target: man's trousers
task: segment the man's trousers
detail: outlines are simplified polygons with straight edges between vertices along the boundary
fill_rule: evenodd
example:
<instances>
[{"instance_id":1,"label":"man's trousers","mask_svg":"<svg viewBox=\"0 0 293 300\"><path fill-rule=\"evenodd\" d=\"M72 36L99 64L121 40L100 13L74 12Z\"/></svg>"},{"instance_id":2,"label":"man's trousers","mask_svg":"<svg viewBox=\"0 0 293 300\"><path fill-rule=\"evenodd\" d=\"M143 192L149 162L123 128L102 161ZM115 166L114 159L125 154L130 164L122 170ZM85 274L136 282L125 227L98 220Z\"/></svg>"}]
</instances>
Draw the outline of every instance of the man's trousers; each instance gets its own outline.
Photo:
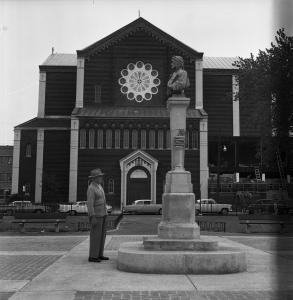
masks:
<instances>
[{"instance_id":1,"label":"man's trousers","mask_svg":"<svg viewBox=\"0 0 293 300\"><path fill-rule=\"evenodd\" d=\"M89 257L94 258L98 258L102 256L103 256L105 240L106 236L106 219L107 215L102 217L96 217L97 221L97 224L93 225L91 223L90 232L90 240L89 253Z\"/></svg>"}]
</instances>

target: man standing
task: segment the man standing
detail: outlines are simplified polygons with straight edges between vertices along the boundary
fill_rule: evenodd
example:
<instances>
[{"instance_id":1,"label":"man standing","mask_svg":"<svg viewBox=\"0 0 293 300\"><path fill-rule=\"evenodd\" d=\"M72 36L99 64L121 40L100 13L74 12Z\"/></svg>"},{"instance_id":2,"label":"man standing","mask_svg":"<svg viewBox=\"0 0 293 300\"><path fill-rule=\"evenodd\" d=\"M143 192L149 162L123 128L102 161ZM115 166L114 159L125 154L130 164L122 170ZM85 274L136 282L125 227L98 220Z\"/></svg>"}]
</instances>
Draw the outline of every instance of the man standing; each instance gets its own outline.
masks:
<instances>
[{"instance_id":1,"label":"man standing","mask_svg":"<svg viewBox=\"0 0 293 300\"><path fill-rule=\"evenodd\" d=\"M90 235L89 258L89 262L99 262L102 260L108 260L108 257L103 256L105 240L106 236L106 219L107 213L105 195L102 185L103 179L103 175L101 169L97 168L90 172L89 180L92 180L88 187L87 194L87 202L88 212L90 224Z\"/></svg>"}]
</instances>

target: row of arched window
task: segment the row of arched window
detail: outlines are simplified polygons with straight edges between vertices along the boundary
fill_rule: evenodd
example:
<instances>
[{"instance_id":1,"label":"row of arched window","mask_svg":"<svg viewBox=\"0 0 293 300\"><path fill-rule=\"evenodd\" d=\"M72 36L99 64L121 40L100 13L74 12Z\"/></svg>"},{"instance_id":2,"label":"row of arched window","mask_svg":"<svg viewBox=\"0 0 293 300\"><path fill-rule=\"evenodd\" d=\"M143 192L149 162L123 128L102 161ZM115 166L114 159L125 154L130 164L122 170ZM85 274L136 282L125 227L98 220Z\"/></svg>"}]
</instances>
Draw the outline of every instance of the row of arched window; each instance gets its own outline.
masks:
<instances>
[{"instance_id":1,"label":"row of arched window","mask_svg":"<svg viewBox=\"0 0 293 300\"><path fill-rule=\"evenodd\" d=\"M159 130L152 129L148 130L144 129L136 130L138 129L96 129L92 128L88 129L80 128L79 145L81 149L151 149L156 149L161 150L166 149L170 149L170 130L157 129ZM186 149L198 149L198 130L187 130L186 132L185 145Z\"/></svg>"}]
</instances>

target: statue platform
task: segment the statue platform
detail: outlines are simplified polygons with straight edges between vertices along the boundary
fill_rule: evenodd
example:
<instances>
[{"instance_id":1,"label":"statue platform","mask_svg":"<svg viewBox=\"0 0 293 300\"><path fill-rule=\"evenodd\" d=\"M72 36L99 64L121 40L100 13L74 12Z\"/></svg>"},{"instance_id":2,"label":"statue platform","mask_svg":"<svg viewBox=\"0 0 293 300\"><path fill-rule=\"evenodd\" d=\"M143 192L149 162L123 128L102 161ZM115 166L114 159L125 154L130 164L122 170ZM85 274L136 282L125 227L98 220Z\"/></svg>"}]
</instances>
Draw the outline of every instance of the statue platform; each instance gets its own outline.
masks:
<instances>
[{"instance_id":1,"label":"statue platform","mask_svg":"<svg viewBox=\"0 0 293 300\"><path fill-rule=\"evenodd\" d=\"M186 171L184 167L185 143L186 119L186 111L191 99L180 96L174 96L168 99L167 105L170 115L171 153L171 165L172 169L166 174L166 181L164 193L162 197L162 219L158 227L158 236L155 238L144 238L142 242L123 243L120 247L118 252L117 269L129 272L171 274L220 274L241 272L246 270L246 260L245 253L234 247L228 247L225 245L218 245L218 242L206 237L201 237L199 227L195 220L195 197L190 172Z\"/></svg>"}]
</instances>

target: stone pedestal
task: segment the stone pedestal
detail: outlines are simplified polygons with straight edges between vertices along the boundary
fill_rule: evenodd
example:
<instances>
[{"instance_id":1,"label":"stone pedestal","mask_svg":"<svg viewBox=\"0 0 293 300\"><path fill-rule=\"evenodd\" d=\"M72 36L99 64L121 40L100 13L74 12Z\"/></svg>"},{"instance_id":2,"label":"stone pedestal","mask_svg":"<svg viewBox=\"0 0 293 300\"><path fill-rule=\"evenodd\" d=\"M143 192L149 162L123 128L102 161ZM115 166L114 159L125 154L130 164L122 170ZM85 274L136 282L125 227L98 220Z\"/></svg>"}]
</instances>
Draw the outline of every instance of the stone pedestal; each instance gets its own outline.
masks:
<instances>
[{"instance_id":1,"label":"stone pedestal","mask_svg":"<svg viewBox=\"0 0 293 300\"><path fill-rule=\"evenodd\" d=\"M193 193L193 186L191 182L191 174L184 169L185 138L186 124L186 112L190 102L190 99L183 97L172 97L168 99L167 105L170 115L171 149L172 157L171 155L172 168L173 169L166 174L166 179L165 190L162 198L163 208L162 220L158 227L158 236L162 239L198 239L200 234L198 225L195 222L195 196Z\"/></svg>"},{"instance_id":2,"label":"stone pedestal","mask_svg":"<svg viewBox=\"0 0 293 300\"><path fill-rule=\"evenodd\" d=\"M143 243L139 242L131 243L123 243L120 247L118 253L117 266L119 270L130 272L167 274L220 274L246 271L246 260L244 252L235 248L218 245L218 242L206 237L200 237L200 231L199 227L195 221L195 197L191 180L191 174L184 169L185 140L186 120L186 112L190 102L188 98L178 96L169 98L167 104L170 115L171 149L171 156L172 168L166 175L166 182L163 196L162 197L162 220L158 226L158 237L144 237Z\"/></svg>"}]
</instances>

